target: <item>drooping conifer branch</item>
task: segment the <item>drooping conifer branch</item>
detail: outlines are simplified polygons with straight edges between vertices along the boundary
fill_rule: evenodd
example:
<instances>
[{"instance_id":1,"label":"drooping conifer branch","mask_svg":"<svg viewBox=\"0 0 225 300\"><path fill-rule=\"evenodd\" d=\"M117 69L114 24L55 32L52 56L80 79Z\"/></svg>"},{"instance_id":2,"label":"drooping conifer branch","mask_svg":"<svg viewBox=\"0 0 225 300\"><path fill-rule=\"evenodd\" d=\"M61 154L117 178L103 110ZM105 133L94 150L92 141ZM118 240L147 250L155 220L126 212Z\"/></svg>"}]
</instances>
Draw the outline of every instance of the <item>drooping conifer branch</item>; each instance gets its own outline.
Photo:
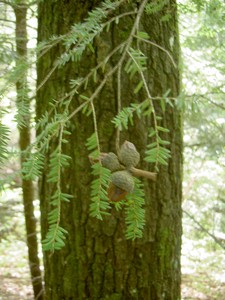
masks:
<instances>
[{"instance_id":1,"label":"drooping conifer branch","mask_svg":"<svg viewBox=\"0 0 225 300\"><path fill-rule=\"evenodd\" d=\"M117 152L119 151L120 141L120 131L126 129L134 123L134 113L140 118L144 116L153 116L153 129L149 135L154 141L149 145L146 160L156 164L156 170L159 162L165 164L170 152L166 147L169 144L160 137L160 132L166 132L165 128L159 126L153 103L154 99L151 95L145 75L147 57L141 52L139 40L143 42L147 39L146 34L139 32L140 24L141 19L148 1L145 0L140 2L140 6L132 11L119 14L117 8L125 1L119 1L115 2L107 1L100 7L92 11L84 22L75 24L67 34L57 37L52 37L52 41L43 44L40 48L40 57L53 47L59 43L64 43L65 49L62 55L55 63L53 67L39 85L37 90L40 90L59 66L63 67L65 63L72 61L78 62L82 59L84 52L87 48L94 52L92 44L96 36L101 34L103 30L107 30L112 23L117 24L121 19L131 15L135 16L133 24L125 40L123 41L113 49L91 70L83 77L79 77L71 80L71 90L64 96L59 99L50 101L51 109L40 119L37 125L40 133L32 146L36 153L30 157L26 165L24 165L24 172L30 176L34 175L39 176L43 168L45 155L50 148L51 141L56 138L59 144L61 139L58 129L63 122L63 134L66 134L66 126L74 116L81 112L85 113L88 118L92 111L94 126L94 135L88 140L87 145L89 151L97 157L101 154L100 150L101 146L98 136L98 125L95 110L95 106L99 96L109 79L116 75L117 77L117 104L118 110L113 122L117 130L116 141ZM96 177L92 183L91 194L92 203L90 207L91 215L96 217L102 220L104 214L108 214L110 207L108 199L107 191L109 183L110 172L99 161L92 166L92 173ZM59 167L58 174L52 183L56 185L57 193L52 200L52 205L55 206L49 220L52 222L51 227L51 231L44 242L46 250L60 249L63 245L63 238L57 234L64 235L60 226L60 214L63 197L69 198L62 193L60 184L61 170ZM128 107L123 107L123 100L121 96L121 92L123 87L121 83L124 69L131 79L134 75L140 80L134 89L134 95L137 95L143 88L147 97L139 103L133 103ZM127 170L129 174L135 177L144 177L154 181L156 177L155 173L141 170L133 166ZM54 169L54 163L59 166L59 161L63 160L63 155L62 148L57 147L58 162L51 157L50 164L50 169ZM109 69L104 67L110 62L109 61L120 52L119 57L112 68L111 64ZM74 97L82 101L81 104L71 110ZM90 86L89 82L94 82L95 87L90 96L86 91ZM103 73L103 77L100 82L100 76L96 76L100 69ZM127 169L121 163L121 171ZM115 15L112 17L109 16L113 9ZM134 41L137 39L136 49ZM55 239L58 235L58 241ZM36 160L40 161L39 165ZM42 132L39 128L43 128Z\"/></svg>"}]
</instances>

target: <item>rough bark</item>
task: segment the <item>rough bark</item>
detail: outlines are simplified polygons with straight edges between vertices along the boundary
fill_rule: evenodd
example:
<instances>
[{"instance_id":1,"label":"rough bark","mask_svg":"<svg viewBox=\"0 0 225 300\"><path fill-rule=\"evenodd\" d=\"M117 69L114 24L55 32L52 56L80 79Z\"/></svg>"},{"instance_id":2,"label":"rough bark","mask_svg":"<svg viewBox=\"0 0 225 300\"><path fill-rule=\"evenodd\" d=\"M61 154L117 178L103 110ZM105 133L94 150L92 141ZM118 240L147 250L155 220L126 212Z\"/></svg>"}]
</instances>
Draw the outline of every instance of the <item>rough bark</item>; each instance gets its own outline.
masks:
<instances>
[{"instance_id":1,"label":"rough bark","mask_svg":"<svg viewBox=\"0 0 225 300\"><path fill-rule=\"evenodd\" d=\"M34 215L34 186L32 181L28 180L22 179L22 190L24 210L26 233L28 252L29 265L32 283L33 290L35 299L43 300L43 294L42 279L40 267L40 263L38 255L38 244L37 240L36 219ZM27 10L26 3L23 1L19 2L18 0L17 5L13 6L16 18L16 38L17 60L17 67L19 68L22 63L27 64L27 29L26 20ZM24 152L29 147L31 142L30 127L30 119L28 115L25 120L26 125L19 128L19 144L21 152L21 166L26 159ZM24 99L29 99L27 88L27 77L26 73L21 74L20 80L16 82L17 98L18 102L27 100L21 99L21 92L22 92Z\"/></svg>"},{"instance_id":2,"label":"rough bark","mask_svg":"<svg viewBox=\"0 0 225 300\"><path fill-rule=\"evenodd\" d=\"M169 129L170 133L164 133L162 137L170 141L171 157L167 168L161 166L156 183L145 181L146 201L146 224L143 238L134 242L125 240L125 229L123 212L118 212L113 209L111 216L106 218L104 222L97 221L89 216L91 172L88 157L88 153L84 145L86 140L93 131L92 120L81 114L76 115L69 126L72 133L70 142L64 149L66 153L72 156L72 163L70 169L64 171L62 184L64 192L74 195L70 204L64 204L62 215L62 226L69 231L66 247L52 256L44 254L46 295L47 299L142 299L159 300L164 299L171 300L180 299L180 274L181 224L182 143L182 134L181 113L175 108L167 107L165 114L161 108L160 103L156 101L155 106L158 115L163 116L160 125ZM69 88L69 79L81 76L91 68L113 47L126 37L134 18L130 16L117 27L113 25L109 33L104 33L95 40L95 55L87 51L85 60L79 65L70 62L62 69L56 70L38 93L37 102L37 117L49 109L48 102L52 99L59 99ZM47 1L39 4L39 23L38 38L39 42L48 39L54 34L63 34L69 31L70 25L77 21L82 20L87 16L87 11L93 8L99 1ZM179 48L176 13L176 4L175 0L169 0L163 11L149 16L145 15L141 23L142 29L147 32L153 42L172 52L175 62L179 64ZM179 93L179 73L165 52L154 46L144 45L143 50L149 56L148 77L148 83L153 96L160 96L170 89L172 97L176 97ZM115 115L117 110L116 83L114 76L107 84L95 103L96 105L101 147L104 152L115 151L115 131L110 121ZM122 137L132 141L143 156L149 141L147 129L151 124L152 120L148 118L135 119L135 125ZM47 167L40 181L40 189L42 234L44 239L47 229L47 214L49 210L49 201L51 194L51 186L46 182ZM38 64L38 84L40 84L54 65L54 61L64 49L59 44L43 57ZM133 93L134 83L129 81L124 74L122 84L122 95L123 105L127 106L136 99ZM160 21L161 16L167 12L171 13L171 18L166 22ZM73 109L79 105L78 98L73 98ZM116 63L117 57L110 61L111 67ZM147 168L146 164L142 160L140 168ZM124 10L129 10L129 5L125 4ZM138 99L143 100L144 95L140 95ZM173 45L169 44L173 39Z\"/></svg>"}]
</instances>

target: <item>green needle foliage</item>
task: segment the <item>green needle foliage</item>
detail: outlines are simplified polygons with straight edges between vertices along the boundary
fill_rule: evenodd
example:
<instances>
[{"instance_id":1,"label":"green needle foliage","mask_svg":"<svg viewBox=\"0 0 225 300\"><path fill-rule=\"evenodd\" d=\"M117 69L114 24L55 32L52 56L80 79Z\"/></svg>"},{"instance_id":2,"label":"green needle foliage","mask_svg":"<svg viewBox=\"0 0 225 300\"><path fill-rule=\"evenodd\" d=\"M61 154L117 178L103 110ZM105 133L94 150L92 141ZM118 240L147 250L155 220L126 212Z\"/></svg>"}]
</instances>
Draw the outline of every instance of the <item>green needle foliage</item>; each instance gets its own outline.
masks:
<instances>
[{"instance_id":1,"label":"green needle foliage","mask_svg":"<svg viewBox=\"0 0 225 300\"><path fill-rule=\"evenodd\" d=\"M132 127L134 124L133 118L135 113L140 119L143 116L151 115L152 111L152 109L151 104L149 99L147 99L145 100L139 104L135 103L130 103L132 104L128 107L123 108L114 118L111 122L116 125L114 126L121 131L124 130L122 129L127 130L130 124Z\"/></svg>"},{"instance_id":2,"label":"green needle foliage","mask_svg":"<svg viewBox=\"0 0 225 300\"><path fill-rule=\"evenodd\" d=\"M43 250L46 251L50 250L50 251L54 252L54 250L59 250L65 246L65 242L66 236L67 231L60 226L61 216L61 210L62 202L70 202L70 199L74 196L62 192L61 185L61 177L62 169L68 167L71 157L62 153L62 143L68 142L63 137L64 128L63 123L59 123L58 130L58 145L56 149L51 153L49 166L50 170L48 174L48 182L56 186L55 191L51 197L50 203L53 208L48 215L49 229L45 239L42 242Z\"/></svg>"},{"instance_id":3,"label":"green needle foliage","mask_svg":"<svg viewBox=\"0 0 225 300\"><path fill-rule=\"evenodd\" d=\"M143 230L145 223L145 209L143 208L145 201L144 197L145 195L143 188L143 184L137 179L135 179L135 187L133 192L127 196L127 202L125 202L125 207L126 205L125 211L126 215L125 220L127 227L126 233L126 237L127 239L131 239L133 240L137 238L141 238L143 235Z\"/></svg>"},{"instance_id":4,"label":"green needle foliage","mask_svg":"<svg viewBox=\"0 0 225 300\"><path fill-rule=\"evenodd\" d=\"M168 98L168 93L157 98L152 98L146 74L148 56L140 49L146 49L140 45L148 43L167 53L174 65L171 55L165 49L151 41L147 33L139 30L141 17L144 12L150 14L160 10L167 4L164 0L162 6L153 5L146 0L141 1L138 6L130 5L131 10L121 14L120 6L130 4L126 0L116 1L107 0L102 2L100 6L92 10L84 21L74 24L66 35L54 36L39 45L37 51L38 59L51 49L60 43L63 44L64 53L55 61L54 66L39 85L36 90L42 88L56 69L70 62L79 62L87 49L94 51L93 43L95 38L109 29L112 24L116 26L121 19L131 15L134 19L133 26L128 33L115 48L99 61L94 67L81 77L71 78L70 83L71 90L57 100L50 99L50 110L45 112L35 125L38 134L34 143L23 154L26 159L23 165L22 173L25 179L36 180L41 176L44 167L48 169L48 181L54 191L50 202L51 208L48 215L49 229L46 237L43 241L43 249L52 251L61 249L64 245L67 232L61 225L61 213L63 202L69 202L72 196L64 193L61 184L62 171L69 166L70 157L63 152L63 144L67 143L67 138L70 133L67 129L71 119L79 112L83 112L88 118L93 117L94 132L86 143L91 159L95 162L92 166L92 173L94 179L91 185L91 193L90 215L100 220L110 213L111 206L107 195L107 191L111 175L110 171L102 166L99 160L100 154L100 146L97 120L95 112L95 103L107 81L117 74L118 82L117 90L119 111L112 121L113 126L117 128L119 137L120 131L129 129L135 122L135 115L139 118L148 117L152 122L149 134L149 144L147 148L145 161L155 164L155 169L159 171L158 164L166 165L170 154L166 137L168 130L161 126L161 119L156 113L154 106L154 101L160 101L163 112L166 113L167 104L173 106L173 99ZM144 199L143 185L136 179L135 190L127 196L127 200L120 203L113 203L118 210L125 206L127 230L126 237L130 239L141 238L145 222ZM17 108L16 118L19 127L26 126L26 117L30 115L30 101L27 97L29 91L25 85L20 93ZM127 107L123 107L121 96L121 74L135 82L133 93L138 97ZM0 124L0 163L3 163L8 154L7 149L8 136L9 132L6 126ZM20 70L27 71L28 65L22 62L13 71L12 82L17 81ZM80 104L74 109L73 97L78 97ZM140 103L140 94L144 98ZM115 61L113 68L110 61ZM49 163L46 159L50 154ZM100 70L102 76L97 76ZM91 90L89 85L91 81Z\"/></svg>"},{"instance_id":5,"label":"green needle foliage","mask_svg":"<svg viewBox=\"0 0 225 300\"><path fill-rule=\"evenodd\" d=\"M130 48L128 52L128 53L130 57L125 67L125 71L129 74L131 80L133 78L135 74L142 72L143 72L146 70L146 66L147 58L141 51L142 50ZM143 80L141 80L134 90L135 94L138 93L138 92L144 84ZM141 82L142 84L142 85L140 84Z\"/></svg>"},{"instance_id":6,"label":"green needle foliage","mask_svg":"<svg viewBox=\"0 0 225 300\"><path fill-rule=\"evenodd\" d=\"M29 159L24 162L22 167L22 171L24 179L29 180L36 180L41 174L44 164L44 160L45 156L40 152L36 152L31 154L29 158Z\"/></svg>"},{"instance_id":7,"label":"green needle foliage","mask_svg":"<svg viewBox=\"0 0 225 300\"><path fill-rule=\"evenodd\" d=\"M17 113L15 116L16 121L19 128L25 127L28 125L27 123L30 118L31 113L30 108L30 100L28 97L29 90L25 85L24 87L20 89L17 93Z\"/></svg>"},{"instance_id":8,"label":"green needle foliage","mask_svg":"<svg viewBox=\"0 0 225 300\"><path fill-rule=\"evenodd\" d=\"M0 124L0 166L4 163L8 155L8 151L7 147L9 139L9 135L10 131L7 126L1 123Z\"/></svg>"},{"instance_id":9,"label":"green needle foliage","mask_svg":"<svg viewBox=\"0 0 225 300\"><path fill-rule=\"evenodd\" d=\"M109 182L110 175L110 171L102 166L100 163L97 163L92 166L92 174L97 177L97 178L92 181L91 188L91 199L92 203L90 206L90 215L97 218L98 219L103 220L103 215L108 215L110 214L106 211L110 209L109 200L107 194L107 189Z\"/></svg>"},{"instance_id":10,"label":"green needle foliage","mask_svg":"<svg viewBox=\"0 0 225 300\"><path fill-rule=\"evenodd\" d=\"M153 103L154 99L151 96L145 75L147 67L147 56L138 48L131 47L131 43L133 39L138 39L142 42L148 42L149 38L147 33L138 31L138 24L136 24L130 37L115 49L83 78L71 79L71 93L68 94L68 107L73 95L78 94L83 103L68 117L68 120L78 112L81 111L88 117L93 114L95 132L87 141L86 145L90 153L90 157L95 162L92 166L92 173L95 178L92 182L91 187L91 196L90 215L100 220L103 220L104 215L108 215L110 210L110 205L107 194L107 190L110 180L110 171L102 166L99 160L100 152L97 123L95 114L94 101L106 82L107 77L113 76L113 72L119 71L124 62L124 70L131 80L139 78L138 82L134 88L134 94L138 94L142 89L147 96L143 102L139 103L133 103L128 107L122 108L112 121L115 126L119 131L127 129L134 124L134 113L140 118L144 116L152 117L153 125L149 138L155 140L150 143L146 152L146 162L154 163L157 171L159 164L167 165L167 160L170 156L169 151L166 147L169 143L161 137L161 133L167 133L167 129L159 125L160 119L156 114ZM76 24L72 27L71 32L63 37L63 42L66 47L66 51L61 57L57 64L63 65L70 60L75 61L79 61L87 46L93 51L92 43L95 37L99 34L113 22L118 23L120 16L111 18L107 21L108 14L119 6L120 2L115 2L105 1L102 6L92 11L83 23ZM145 221L144 214L144 194L140 182L136 180L136 186L134 192L128 196L128 200L126 203L126 216L127 230L126 237L130 239L134 239L142 236L143 229ZM105 72L105 66L110 58L119 50L123 53L122 58L110 73L106 73L105 79L99 84L99 79L97 75L98 70ZM91 96L80 94L79 90L82 86L86 91L90 79L98 86ZM159 99L164 112L165 112L167 102L171 103L166 94ZM123 205L118 204L116 208L120 209ZM55 218L58 212L59 211L55 211Z\"/></svg>"},{"instance_id":11,"label":"green needle foliage","mask_svg":"<svg viewBox=\"0 0 225 300\"><path fill-rule=\"evenodd\" d=\"M108 0L103 2L101 6L89 12L87 19L82 23L77 23L72 26L70 33L63 38L63 43L66 48L66 52L62 54L61 58L60 58L58 63L63 66L65 64L69 61L73 61L78 62L81 58L83 53L88 46L94 53L94 49L92 45L94 38L103 31L104 27L108 25L103 22L107 17L109 13L116 9L119 5L121 1L115 1L113 2Z\"/></svg>"},{"instance_id":12,"label":"green needle foliage","mask_svg":"<svg viewBox=\"0 0 225 300\"><path fill-rule=\"evenodd\" d=\"M109 183L110 175L110 171L102 166L100 162L98 162L92 165L92 173L95 178L92 182L91 187L91 200L92 202L90 206L90 215L97 218L97 219L102 220L104 215L108 215L110 214L106 211L110 209L109 200L107 194L107 190ZM88 150L91 151L90 155L91 159L96 160L94 159L98 160L100 156L100 153L98 149L97 138L97 136L95 132L90 138L88 138L86 145Z\"/></svg>"},{"instance_id":13,"label":"green needle foliage","mask_svg":"<svg viewBox=\"0 0 225 300\"><path fill-rule=\"evenodd\" d=\"M145 160L150 163L155 163L155 167L158 172L158 164L166 165L168 164L168 160L170 157L170 150L165 147L170 144L168 141L164 140L159 136L159 132L160 132L168 133L170 131L168 129L160 126L156 126L156 130L152 128L151 128L149 136L150 138L155 137L155 141L146 146L149 150L148 149L145 153L146 155Z\"/></svg>"},{"instance_id":14,"label":"green needle foliage","mask_svg":"<svg viewBox=\"0 0 225 300\"><path fill-rule=\"evenodd\" d=\"M60 250L65 246L65 242L64 242L66 235L68 232L60 226L55 224L55 218L56 220L59 213L60 212L56 209L54 210L53 210L49 216L49 220L53 219L54 224L50 225L48 232L45 239L42 242L42 247L44 251L49 251L53 252L56 250Z\"/></svg>"}]
</instances>

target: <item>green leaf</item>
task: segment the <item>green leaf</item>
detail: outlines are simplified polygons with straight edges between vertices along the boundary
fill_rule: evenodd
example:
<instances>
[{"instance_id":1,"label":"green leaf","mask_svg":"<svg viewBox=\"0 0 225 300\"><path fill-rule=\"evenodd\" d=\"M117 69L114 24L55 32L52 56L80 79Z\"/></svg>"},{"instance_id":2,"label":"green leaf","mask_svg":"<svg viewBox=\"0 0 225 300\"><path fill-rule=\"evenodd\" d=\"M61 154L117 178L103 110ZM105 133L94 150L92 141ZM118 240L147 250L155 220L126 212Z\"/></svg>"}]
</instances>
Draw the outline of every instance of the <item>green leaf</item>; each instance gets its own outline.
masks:
<instances>
[{"instance_id":1,"label":"green leaf","mask_svg":"<svg viewBox=\"0 0 225 300\"><path fill-rule=\"evenodd\" d=\"M93 73L93 80L95 84L98 80L97 79L97 70L95 69Z\"/></svg>"},{"instance_id":2,"label":"green leaf","mask_svg":"<svg viewBox=\"0 0 225 300\"><path fill-rule=\"evenodd\" d=\"M89 99L87 96L80 94L79 97L84 100L88 101Z\"/></svg>"},{"instance_id":3,"label":"green leaf","mask_svg":"<svg viewBox=\"0 0 225 300\"><path fill-rule=\"evenodd\" d=\"M144 39L148 39L147 40L150 38L147 32L139 31L137 33L137 37Z\"/></svg>"},{"instance_id":4,"label":"green leaf","mask_svg":"<svg viewBox=\"0 0 225 300\"><path fill-rule=\"evenodd\" d=\"M159 126L157 126L157 130L164 132L167 132L168 134L169 130L169 129Z\"/></svg>"},{"instance_id":5,"label":"green leaf","mask_svg":"<svg viewBox=\"0 0 225 300\"><path fill-rule=\"evenodd\" d=\"M165 99L161 98L160 101L161 108L163 112L164 113L165 113L166 107Z\"/></svg>"},{"instance_id":6,"label":"green leaf","mask_svg":"<svg viewBox=\"0 0 225 300\"><path fill-rule=\"evenodd\" d=\"M156 132L152 127L149 132L149 136L148 134L149 138L151 138L156 135Z\"/></svg>"},{"instance_id":7,"label":"green leaf","mask_svg":"<svg viewBox=\"0 0 225 300\"><path fill-rule=\"evenodd\" d=\"M142 87L143 87L144 83L143 81L140 81L136 87L135 86L134 93L137 94L139 92Z\"/></svg>"},{"instance_id":8,"label":"green leaf","mask_svg":"<svg viewBox=\"0 0 225 300\"><path fill-rule=\"evenodd\" d=\"M92 53L95 53L95 50L92 44L90 44L92 43L88 44L88 48L90 49Z\"/></svg>"}]
</instances>

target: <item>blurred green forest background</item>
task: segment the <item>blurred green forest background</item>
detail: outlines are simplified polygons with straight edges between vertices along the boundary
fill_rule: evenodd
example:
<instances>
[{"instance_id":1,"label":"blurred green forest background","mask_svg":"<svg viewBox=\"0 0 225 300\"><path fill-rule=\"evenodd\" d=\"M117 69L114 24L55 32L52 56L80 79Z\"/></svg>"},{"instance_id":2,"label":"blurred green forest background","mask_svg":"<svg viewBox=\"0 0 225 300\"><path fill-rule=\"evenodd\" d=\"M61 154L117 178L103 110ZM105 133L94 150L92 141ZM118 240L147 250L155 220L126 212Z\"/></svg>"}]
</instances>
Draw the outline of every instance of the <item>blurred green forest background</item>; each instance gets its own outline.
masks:
<instances>
[{"instance_id":1,"label":"blurred green forest background","mask_svg":"<svg viewBox=\"0 0 225 300\"><path fill-rule=\"evenodd\" d=\"M180 0L178 3L179 15L180 41L181 45L183 86L179 101L184 111L184 171L183 194L183 236L182 259L182 299L223 299L225 294L225 188L224 184L225 174L225 106L224 102L225 84L225 3L221 0ZM0 202L0 282L0 299L33 299L28 267L21 187L21 180L19 176L20 164L18 158L18 133L15 119L17 113L15 104L16 94L14 83L10 83L10 77L15 64L15 17L13 11L6 1L0 1L0 25L1 29L0 40L0 103L1 107L0 116L4 124L10 127L10 132L9 150L10 154L5 165L0 170L1 189ZM29 38L28 47L30 60L34 62L29 71L29 85L35 87L35 59L37 12L35 4L28 10L28 30ZM39 219L38 198L35 202L35 218ZM30 97L34 96L30 90Z\"/></svg>"}]
</instances>

